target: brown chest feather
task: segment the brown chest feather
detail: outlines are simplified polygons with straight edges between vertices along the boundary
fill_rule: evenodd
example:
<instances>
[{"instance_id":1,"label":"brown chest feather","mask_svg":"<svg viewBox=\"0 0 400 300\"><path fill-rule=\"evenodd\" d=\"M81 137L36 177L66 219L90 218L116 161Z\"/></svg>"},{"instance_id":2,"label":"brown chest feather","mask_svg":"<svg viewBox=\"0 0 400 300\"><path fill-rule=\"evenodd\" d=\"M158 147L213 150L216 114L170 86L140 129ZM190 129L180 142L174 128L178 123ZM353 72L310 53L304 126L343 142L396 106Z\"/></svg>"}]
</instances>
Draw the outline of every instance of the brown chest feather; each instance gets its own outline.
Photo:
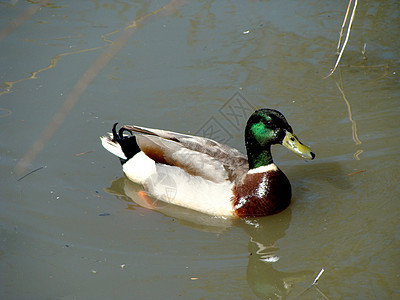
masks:
<instances>
[{"instance_id":1,"label":"brown chest feather","mask_svg":"<svg viewBox=\"0 0 400 300\"><path fill-rule=\"evenodd\" d=\"M262 216L271 215L283 210L290 204L291 196L291 186L289 181L282 171L280 169L261 173L247 174L244 180L243 184L234 187L233 190L234 195L232 200L236 213L239 217Z\"/></svg>"}]
</instances>

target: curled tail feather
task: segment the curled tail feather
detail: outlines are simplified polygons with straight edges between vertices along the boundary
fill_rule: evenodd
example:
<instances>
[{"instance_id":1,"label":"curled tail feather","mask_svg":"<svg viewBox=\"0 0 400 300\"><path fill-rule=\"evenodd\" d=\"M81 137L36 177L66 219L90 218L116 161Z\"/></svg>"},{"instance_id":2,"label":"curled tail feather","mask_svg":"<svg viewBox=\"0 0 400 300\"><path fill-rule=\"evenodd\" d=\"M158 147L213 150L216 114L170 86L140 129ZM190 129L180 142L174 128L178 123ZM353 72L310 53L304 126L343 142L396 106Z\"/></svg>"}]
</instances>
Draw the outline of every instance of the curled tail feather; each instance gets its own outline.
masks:
<instances>
[{"instance_id":1,"label":"curled tail feather","mask_svg":"<svg viewBox=\"0 0 400 300\"><path fill-rule=\"evenodd\" d=\"M121 127L117 133L116 127L119 123L115 123L112 129L112 133L108 135L100 137L103 147L110 152L115 155L119 157L122 165L135 155L141 151L137 143L136 138L132 133L132 131L126 128ZM124 131L128 131L131 135L124 135Z\"/></svg>"}]
</instances>

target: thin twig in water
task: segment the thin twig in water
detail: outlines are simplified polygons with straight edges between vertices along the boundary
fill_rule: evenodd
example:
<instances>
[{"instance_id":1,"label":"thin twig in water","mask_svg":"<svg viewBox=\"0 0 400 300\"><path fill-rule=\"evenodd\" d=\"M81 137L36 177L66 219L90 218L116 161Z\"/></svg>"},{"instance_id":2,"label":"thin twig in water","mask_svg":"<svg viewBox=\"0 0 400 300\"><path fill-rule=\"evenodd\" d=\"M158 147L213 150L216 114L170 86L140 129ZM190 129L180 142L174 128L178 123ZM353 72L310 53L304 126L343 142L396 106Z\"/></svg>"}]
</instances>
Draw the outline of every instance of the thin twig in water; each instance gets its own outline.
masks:
<instances>
[{"instance_id":1,"label":"thin twig in water","mask_svg":"<svg viewBox=\"0 0 400 300\"><path fill-rule=\"evenodd\" d=\"M312 288L314 287L317 288L316 285L318 282L324 271L324 269L323 267L316 277L311 285L300 294L299 294L297 298L301 298L299 297L303 295L307 292ZM317 290L323 294L319 289ZM323 296L327 297L324 295L323 295Z\"/></svg>"},{"instance_id":2,"label":"thin twig in water","mask_svg":"<svg viewBox=\"0 0 400 300\"><path fill-rule=\"evenodd\" d=\"M41 167L40 167L36 169L29 172L23 176L18 179L17 181L20 181L29 175L44 168L44 166L43 166Z\"/></svg>"},{"instance_id":3,"label":"thin twig in water","mask_svg":"<svg viewBox=\"0 0 400 300\"><path fill-rule=\"evenodd\" d=\"M316 286L315 285L315 289L321 294L324 299L329 300L329 298Z\"/></svg>"},{"instance_id":4,"label":"thin twig in water","mask_svg":"<svg viewBox=\"0 0 400 300\"><path fill-rule=\"evenodd\" d=\"M339 38L337 48L337 54L341 53L340 52L339 49L340 51L341 40L343 35L343 31L346 23L349 11L351 6L352 0L350 0L345 15L341 28L340 35L339 33Z\"/></svg>"},{"instance_id":5,"label":"thin twig in water","mask_svg":"<svg viewBox=\"0 0 400 300\"><path fill-rule=\"evenodd\" d=\"M318 281L322 275L325 270L324 269L323 267L320 272L318 274L314 280L312 284L312 286L316 284L317 284Z\"/></svg>"},{"instance_id":6,"label":"thin twig in water","mask_svg":"<svg viewBox=\"0 0 400 300\"><path fill-rule=\"evenodd\" d=\"M363 48L361 52L364 60L366 61L367 60L366 53L366 43L364 43Z\"/></svg>"},{"instance_id":7,"label":"thin twig in water","mask_svg":"<svg viewBox=\"0 0 400 300\"><path fill-rule=\"evenodd\" d=\"M325 79L331 76L335 71L340 61L343 54L345 48L347 44L350 34L351 28L353 21L356 9L358 2L358 0L355 0L353 9L351 17L349 23L347 31L345 40L339 53L336 63L334 67L329 74L325 77L323 78ZM346 12L346 16L345 21L347 18L347 14ZM339 43L340 43L341 38L340 36ZM349 4L353 1L351 0Z\"/></svg>"}]
</instances>

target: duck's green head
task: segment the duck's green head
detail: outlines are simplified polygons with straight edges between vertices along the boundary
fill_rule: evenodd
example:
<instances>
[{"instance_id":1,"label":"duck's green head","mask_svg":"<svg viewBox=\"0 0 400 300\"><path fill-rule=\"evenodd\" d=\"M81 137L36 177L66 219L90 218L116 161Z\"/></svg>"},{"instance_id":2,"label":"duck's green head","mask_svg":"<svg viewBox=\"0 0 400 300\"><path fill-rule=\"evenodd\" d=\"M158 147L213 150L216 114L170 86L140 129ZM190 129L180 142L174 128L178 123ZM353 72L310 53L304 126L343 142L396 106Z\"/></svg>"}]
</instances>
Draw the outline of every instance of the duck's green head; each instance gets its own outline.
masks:
<instances>
[{"instance_id":1,"label":"duck's green head","mask_svg":"<svg viewBox=\"0 0 400 300\"><path fill-rule=\"evenodd\" d=\"M283 115L278 111L271 109L259 109L251 115L246 125L245 134L246 147L248 156L250 169L256 168L262 166L267 165L273 162L270 150L270 146L273 144L281 144L294 152L300 156L307 159L313 159L315 156L308 147L302 144L293 133L292 129Z\"/></svg>"}]
</instances>

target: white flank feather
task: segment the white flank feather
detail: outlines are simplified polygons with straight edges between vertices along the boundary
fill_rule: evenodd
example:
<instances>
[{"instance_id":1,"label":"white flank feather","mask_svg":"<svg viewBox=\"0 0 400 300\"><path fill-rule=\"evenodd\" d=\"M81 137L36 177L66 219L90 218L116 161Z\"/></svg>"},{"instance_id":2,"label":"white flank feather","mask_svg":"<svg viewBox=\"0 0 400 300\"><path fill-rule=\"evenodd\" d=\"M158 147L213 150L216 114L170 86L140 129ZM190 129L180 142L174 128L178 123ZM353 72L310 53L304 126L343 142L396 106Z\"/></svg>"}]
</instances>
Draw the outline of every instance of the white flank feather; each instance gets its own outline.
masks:
<instances>
[{"instance_id":1,"label":"white flank feather","mask_svg":"<svg viewBox=\"0 0 400 300\"><path fill-rule=\"evenodd\" d=\"M208 214L221 217L232 217L234 213L231 200L233 184L227 181L220 183L212 182L199 176L193 176L187 173L179 167L161 164L157 164L142 152L140 152L127 161L123 166L123 170L129 180L144 185L147 192L155 198L165 202L195 210ZM217 197L219 201L214 201Z\"/></svg>"},{"instance_id":2,"label":"white flank feather","mask_svg":"<svg viewBox=\"0 0 400 300\"><path fill-rule=\"evenodd\" d=\"M199 176L193 176L187 173L178 167L159 164L155 164L156 171L148 178L144 184L150 195L165 202L195 210L208 214L220 217L234 217L234 212L231 199L233 183L226 181L219 183L212 182Z\"/></svg>"},{"instance_id":3,"label":"white flank feather","mask_svg":"<svg viewBox=\"0 0 400 300\"><path fill-rule=\"evenodd\" d=\"M125 163L123 165L123 170L126 176L132 181L141 184L145 184L148 179L156 173L156 163L141 151L135 155Z\"/></svg>"}]
</instances>

